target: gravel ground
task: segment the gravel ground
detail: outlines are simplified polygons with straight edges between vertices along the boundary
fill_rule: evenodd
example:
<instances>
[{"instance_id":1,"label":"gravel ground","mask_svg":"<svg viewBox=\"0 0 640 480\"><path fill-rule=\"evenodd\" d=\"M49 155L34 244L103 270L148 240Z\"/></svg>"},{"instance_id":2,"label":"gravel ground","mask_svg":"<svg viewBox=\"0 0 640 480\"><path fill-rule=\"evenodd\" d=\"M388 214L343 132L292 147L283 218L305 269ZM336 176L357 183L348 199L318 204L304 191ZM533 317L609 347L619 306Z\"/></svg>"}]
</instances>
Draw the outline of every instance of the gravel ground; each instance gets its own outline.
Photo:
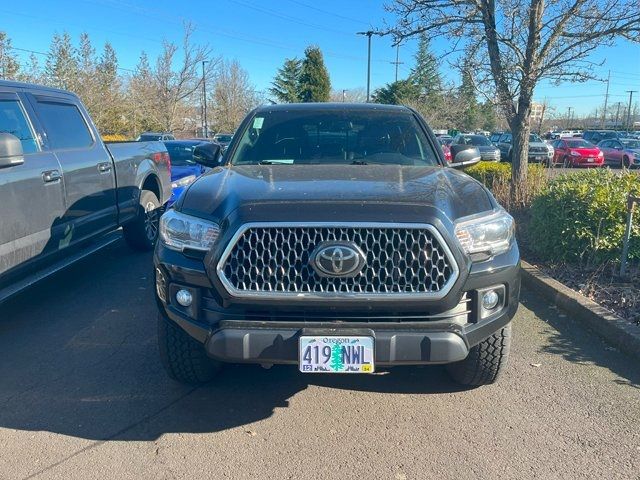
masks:
<instances>
[{"instance_id":1,"label":"gravel ground","mask_svg":"<svg viewBox=\"0 0 640 480\"><path fill-rule=\"evenodd\" d=\"M266 370L251 366L229 366L215 384L199 388L183 387L168 380L158 363L150 256L134 254L120 243L50 279L0 308L0 478L102 479L107 478L347 478L414 479L434 478L471 479L640 478L640 373L637 362L602 343L600 339L526 291L516 318L512 360L505 376L494 386L463 390L449 381L442 367L399 368L371 376L303 376L290 366Z\"/></svg>"}]
</instances>

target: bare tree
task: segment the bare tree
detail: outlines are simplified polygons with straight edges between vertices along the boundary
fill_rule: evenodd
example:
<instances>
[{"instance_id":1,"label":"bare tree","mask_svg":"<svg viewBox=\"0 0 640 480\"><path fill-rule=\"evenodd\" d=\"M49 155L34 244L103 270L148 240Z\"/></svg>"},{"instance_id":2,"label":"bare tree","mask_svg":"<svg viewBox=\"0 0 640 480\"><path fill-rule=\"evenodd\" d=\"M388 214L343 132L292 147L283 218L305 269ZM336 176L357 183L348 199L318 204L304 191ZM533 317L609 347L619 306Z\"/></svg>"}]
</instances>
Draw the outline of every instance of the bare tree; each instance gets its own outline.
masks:
<instances>
[{"instance_id":1,"label":"bare tree","mask_svg":"<svg viewBox=\"0 0 640 480\"><path fill-rule=\"evenodd\" d=\"M234 132L248 112L259 104L259 97L250 82L248 74L236 60L230 62L222 61L216 79L212 99L214 119L211 123L217 131Z\"/></svg>"},{"instance_id":2,"label":"bare tree","mask_svg":"<svg viewBox=\"0 0 640 480\"><path fill-rule=\"evenodd\" d=\"M148 108L147 114L151 123L158 125L165 131L183 130L192 111L185 106L190 103L195 103L202 85L202 62L206 60L204 75L208 80L212 80L219 59L213 57L210 47L206 45L194 45L191 40L193 28L187 23L181 48L168 41L163 41L163 48L150 75L154 99L152 108Z\"/></svg>"},{"instance_id":3,"label":"bare tree","mask_svg":"<svg viewBox=\"0 0 640 480\"><path fill-rule=\"evenodd\" d=\"M466 48L475 62L478 86L491 85L489 96L493 96L504 114L513 134L512 200L517 202L526 183L528 142L530 127L529 120L534 89L541 79L576 82L595 78L589 56L600 46L611 46L620 38L636 42L640 41L640 9L637 0L394 0L386 7L398 17L396 25L384 31L401 39L427 32L431 38L444 37L452 40L452 51Z\"/></svg>"}]
</instances>

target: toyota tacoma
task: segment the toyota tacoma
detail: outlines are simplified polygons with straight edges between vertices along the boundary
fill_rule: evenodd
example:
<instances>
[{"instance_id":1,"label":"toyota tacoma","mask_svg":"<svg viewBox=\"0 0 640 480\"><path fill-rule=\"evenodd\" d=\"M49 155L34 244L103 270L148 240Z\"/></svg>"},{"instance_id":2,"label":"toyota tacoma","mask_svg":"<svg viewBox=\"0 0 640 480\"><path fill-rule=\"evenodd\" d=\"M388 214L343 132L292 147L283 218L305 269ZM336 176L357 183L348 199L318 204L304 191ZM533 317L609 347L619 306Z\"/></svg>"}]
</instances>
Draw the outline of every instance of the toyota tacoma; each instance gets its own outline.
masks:
<instances>
[{"instance_id":1,"label":"toyota tacoma","mask_svg":"<svg viewBox=\"0 0 640 480\"><path fill-rule=\"evenodd\" d=\"M454 380L468 386L493 383L505 366L510 349L511 325L519 300L519 252L514 236L514 221L484 186L459 170L480 160L479 150L471 146L452 145L453 163L447 164L430 128L416 112L406 107L365 104L291 104L260 107L247 115L222 159L219 152L194 150L194 160L213 169L194 181L160 221L160 238L154 254L157 303L159 307L158 332L161 360L170 377L183 382L198 383L212 380L224 363L293 364L303 373L372 373L381 368L402 365L446 364Z\"/></svg>"}]
</instances>

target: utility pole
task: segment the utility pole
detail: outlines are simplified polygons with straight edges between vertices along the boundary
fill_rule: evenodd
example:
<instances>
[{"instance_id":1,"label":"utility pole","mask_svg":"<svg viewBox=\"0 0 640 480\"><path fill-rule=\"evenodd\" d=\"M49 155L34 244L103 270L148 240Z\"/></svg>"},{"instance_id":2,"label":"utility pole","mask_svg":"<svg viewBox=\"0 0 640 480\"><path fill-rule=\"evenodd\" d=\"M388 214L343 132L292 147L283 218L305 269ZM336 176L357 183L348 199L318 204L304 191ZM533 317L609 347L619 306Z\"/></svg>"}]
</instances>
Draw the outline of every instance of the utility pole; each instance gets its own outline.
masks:
<instances>
[{"instance_id":1,"label":"utility pole","mask_svg":"<svg viewBox=\"0 0 640 480\"><path fill-rule=\"evenodd\" d=\"M346 94L347 90L345 89L343 89L342 92L342 102L344 103L346 100Z\"/></svg>"},{"instance_id":2,"label":"utility pole","mask_svg":"<svg viewBox=\"0 0 640 480\"><path fill-rule=\"evenodd\" d=\"M398 69L399 65L405 63L399 61L399 51L400 43L396 43L396 58L395 62L389 62L394 65L395 65L395 82L399 81L398 80Z\"/></svg>"},{"instance_id":3,"label":"utility pole","mask_svg":"<svg viewBox=\"0 0 640 480\"><path fill-rule=\"evenodd\" d=\"M627 132L631 131L631 125L630 121L631 111L632 99L633 93L635 93L638 91L628 90L629 96L629 101L627 113Z\"/></svg>"},{"instance_id":4,"label":"utility pole","mask_svg":"<svg viewBox=\"0 0 640 480\"><path fill-rule=\"evenodd\" d=\"M571 112L573 109L573 107L567 107L568 112L567 115L567 129L570 129L571 125Z\"/></svg>"},{"instance_id":5,"label":"utility pole","mask_svg":"<svg viewBox=\"0 0 640 480\"><path fill-rule=\"evenodd\" d=\"M367 74L367 98L366 100L368 104L370 100L370 84L371 62L371 38L375 31L370 30L363 32L357 32L357 36L358 35L368 36L368 51Z\"/></svg>"},{"instance_id":6,"label":"utility pole","mask_svg":"<svg viewBox=\"0 0 640 480\"><path fill-rule=\"evenodd\" d=\"M208 139L208 132L207 111L206 85L205 70L205 65L209 61L202 61L202 73L203 95L203 125L204 137Z\"/></svg>"},{"instance_id":7,"label":"utility pole","mask_svg":"<svg viewBox=\"0 0 640 480\"><path fill-rule=\"evenodd\" d=\"M604 128L605 124L605 120L608 101L609 92L610 76L610 69L609 71L607 81L607 85L605 97L604 108L602 113L601 124L601 128Z\"/></svg>"},{"instance_id":8,"label":"utility pole","mask_svg":"<svg viewBox=\"0 0 640 480\"><path fill-rule=\"evenodd\" d=\"M617 128L619 117L620 112L621 102L617 102L617 108L615 120L614 128Z\"/></svg>"}]
</instances>

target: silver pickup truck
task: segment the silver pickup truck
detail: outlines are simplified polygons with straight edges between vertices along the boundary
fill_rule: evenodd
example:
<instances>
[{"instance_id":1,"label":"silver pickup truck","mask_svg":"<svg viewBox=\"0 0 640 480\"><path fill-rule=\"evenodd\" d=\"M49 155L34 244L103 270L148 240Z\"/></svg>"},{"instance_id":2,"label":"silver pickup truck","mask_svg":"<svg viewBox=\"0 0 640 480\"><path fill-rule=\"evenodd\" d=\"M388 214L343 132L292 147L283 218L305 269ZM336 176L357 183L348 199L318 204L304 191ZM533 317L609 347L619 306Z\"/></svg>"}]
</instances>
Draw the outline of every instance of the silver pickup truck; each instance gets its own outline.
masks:
<instances>
[{"instance_id":1,"label":"silver pickup truck","mask_svg":"<svg viewBox=\"0 0 640 480\"><path fill-rule=\"evenodd\" d=\"M162 142L126 142L105 144L79 98L74 94L61 90L15 82L0 81L0 243L0 302L38 280L111 243L121 236L117 230L122 227L125 239L134 249L151 250L157 239L160 210L171 196L170 163L168 154Z\"/></svg>"}]
</instances>

